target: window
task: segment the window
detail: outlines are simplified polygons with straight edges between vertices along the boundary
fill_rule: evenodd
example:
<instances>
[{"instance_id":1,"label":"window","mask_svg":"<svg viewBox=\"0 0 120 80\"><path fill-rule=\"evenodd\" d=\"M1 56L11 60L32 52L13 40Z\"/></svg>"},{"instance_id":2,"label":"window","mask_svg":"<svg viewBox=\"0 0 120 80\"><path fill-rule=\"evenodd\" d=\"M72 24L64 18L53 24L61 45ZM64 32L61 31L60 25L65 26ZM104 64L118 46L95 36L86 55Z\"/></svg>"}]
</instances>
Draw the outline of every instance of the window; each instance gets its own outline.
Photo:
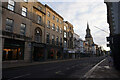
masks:
<instances>
[{"instance_id":1,"label":"window","mask_svg":"<svg viewBox=\"0 0 120 80\"><path fill-rule=\"evenodd\" d=\"M59 26L57 26L56 29L57 32L59 32Z\"/></svg>"},{"instance_id":2,"label":"window","mask_svg":"<svg viewBox=\"0 0 120 80\"><path fill-rule=\"evenodd\" d=\"M14 11L15 4L14 0L9 0L8 3L8 9L12 11Z\"/></svg>"},{"instance_id":3,"label":"window","mask_svg":"<svg viewBox=\"0 0 120 80\"><path fill-rule=\"evenodd\" d=\"M60 27L60 33L62 33L62 29Z\"/></svg>"},{"instance_id":4,"label":"window","mask_svg":"<svg viewBox=\"0 0 120 80\"><path fill-rule=\"evenodd\" d=\"M10 32L14 31L13 30L13 20L11 19L6 19L6 30Z\"/></svg>"},{"instance_id":5,"label":"window","mask_svg":"<svg viewBox=\"0 0 120 80\"><path fill-rule=\"evenodd\" d=\"M62 24L62 21L60 19L60 24Z\"/></svg>"},{"instance_id":6,"label":"window","mask_svg":"<svg viewBox=\"0 0 120 80\"><path fill-rule=\"evenodd\" d=\"M38 6L38 9L41 10L42 10L42 7Z\"/></svg>"},{"instance_id":7,"label":"window","mask_svg":"<svg viewBox=\"0 0 120 80\"><path fill-rule=\"evenodd\" d=\"M55 20L55 16L53 14L53 20Z\"/></svg>"},{"instance_id":8,"label":"window","mask_svg":"<svg viewBox=\"0 0 120 80\"><path fill-rule=\"evenodd\" d=\"M52 29L55 30L55 24L52 24Z\"/></svg>"},{"instance_id":9,"label":"window","mask_svg":"<svg viewBox=\"0 0 120 80\"><path fill-rule=\"evenodd\" d=\"M26 24L25 26L25 24L21 24L21 28L20 33L21 35L25 35Z\"/></svg>"},{"instance_id":10,"label":"window","mask_svg":"<svg viewBox=\"0 0 120 80\"><path fill-rule=\"evenodd\" d=\"M47 27L50 28L50 21L48 19L47 23Z\"/></svg>"},{"instance_id":11,"label":"window","mask_svg":"<svg viewBox=\"0 0 120 80\"><path fill-rule=\"evenodd\" d=\"M38 16L38 23L41 24L42 18L41 20L41 16Z\"/></svg>"},{"instance_id":12,"label":"window","mask_svg":"<svg viewBox=\"0 0 120 80\"><path fill-rule=\"evenodd\" d=\"M64 26L64 30L67 30L66 26Z\"/></svg>"},{"instance_id":13,"label":"window","mask_svg":"<svg viewBox=\"0 0 120 80\"><path fill-rule=\"evenodd\" d=\"M35 41L40 42L42 42L42 30L41 29L37 27L35 30Z\"/></svg>"},{"instance_id":14,"label":"window","mask_svg":"<svg viewBox=\"0 0 120 80\"><path fill-rule=\"evenodd\" d=\"M22 14L23 16L27 16L27 8L23 7L22 8Z\"/></svg>"},{"instance_id":15,"label":"window","mask_svg":"<svg viewBox=\"0 0 120 80\"><path fill-rule=\"evenodd\" d=\"M67 47L67 41L64 41L64 47Z\"/></svg>"},{"instance_id":16,"label":"window","mask_svg":"<svg viewBox=\"0 0 120 80\"><path fill-rule=\"evenodd\" d=\"M28 0L23 0L26 2L28 2Z\"/></svg>"},{"instance_id":17,"label":"window","mask_svg":"<svg viewBox=\"0 0 120 80\"><path fill-rule=\"evenodd\" d=\"M49 41L50 35L48 32L47 35L46 43L47 43L51 42Z\"/></svg>"},{"instance_id":18,"label":"window","mask_svg":"<svg viewBox=\"0 0 120 80\"><path fill-rule=\"evenodd\" d=\"M64 36L66 39L67 35L66 32L64 32Z\"/></svg>"},{"instance_id":19,"label":"window","mask_svg":"<svg viewBox=\"0 0 120 80\"><path fill-rule=\"evenodd\" d=\"M52 44L54 44L55 40L55 35L52 35Z\"/></svg>"},{"instance_id":20,"label":"window","mask_svg":"<svg viewBox=\"0 0 120 80\"><path fill-rule=\"evenodd\" d=\"M56 38L56 45L58 45L59 39L58 35Z\"/></svg>"},{"instance_id":21,"label":"window","mask_svg":"<svg viewBox=\"0 0 120 80\"><path fill-rule=\"evenodd\" d=\"M60 19L56 18L56 21L59 22L59 20Z\"/></svg>"},{"instance_id":22,"label":"window","mask_svg":"<svg viewBox=\"0 0 120 80\"><path fill-rule=\"evenodd\" d=\"M47 12L48 17L50 17L50 12Z\"/></svg>"}]
</instances>

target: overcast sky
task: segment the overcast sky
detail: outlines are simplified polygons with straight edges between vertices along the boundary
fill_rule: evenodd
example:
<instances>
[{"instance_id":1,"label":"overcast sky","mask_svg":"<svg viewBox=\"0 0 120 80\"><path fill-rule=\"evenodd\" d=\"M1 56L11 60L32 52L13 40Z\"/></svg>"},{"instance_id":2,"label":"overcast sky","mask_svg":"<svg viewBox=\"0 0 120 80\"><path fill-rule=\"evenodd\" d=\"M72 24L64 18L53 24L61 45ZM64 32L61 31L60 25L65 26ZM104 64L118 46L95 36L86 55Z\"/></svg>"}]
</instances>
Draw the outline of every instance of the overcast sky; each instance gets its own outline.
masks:
<instances>
[{"instance_id":1,"label":"overcast sky","mask_svg":"<svg viewBox=\"0 0 120 80\"><path fill-rule=\"evenodd\" d=\"M49 6L63 17L65 21L69 21L72 25L73 23L74 28L74 32L78 34L84 41L85 39L85 37L87 25L87 20L89 24L89 28L91 29L91 33L93 37L94 42L99 45L102 46L103 46L104 49L109 50L109 49L110 48L106 47L107 41L106 42L106 37L110 35L109 34L104 32L99 29L95 28L94 26L98 27L108 32L109 32L109 26L107 22L107 13L106 4L103 1L99 2L41 2L44 4L48 4Z\"/></svg>"}]
</instances>

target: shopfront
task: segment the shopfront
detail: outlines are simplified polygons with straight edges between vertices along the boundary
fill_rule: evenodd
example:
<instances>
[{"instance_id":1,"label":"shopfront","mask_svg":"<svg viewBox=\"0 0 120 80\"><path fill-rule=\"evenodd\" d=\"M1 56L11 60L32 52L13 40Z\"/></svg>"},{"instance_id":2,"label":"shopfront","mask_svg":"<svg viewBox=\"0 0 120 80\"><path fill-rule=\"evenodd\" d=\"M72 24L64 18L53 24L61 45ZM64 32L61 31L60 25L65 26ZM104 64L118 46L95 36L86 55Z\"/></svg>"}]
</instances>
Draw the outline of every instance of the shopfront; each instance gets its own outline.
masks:
<instances>
[{"instance_id":1,"label":"shopfront","mask_svg":"<svg viewBox=\"0 0 120 80\"><path fill-rule=\"evenodd\" d=\"M25 43L26 42L17 40L11 39L4 39L4 45L2 59L3 61L10 60L24 60L24 47Z\"/></svg>"},{"instance_id":2,"label":"shopfront","mask_svg":"<svg viewBox=\"0 0 120 80\"><path fill-rule=\"evenodd\" d=\"M50 60L56 59L54 60L58 59L62 59L63 57L63 53L62 55L63 51L62 48L58 47L60 48L52 47L54 46L49 46L47 49L47 59Z\"/></svg>"},{"instance_id":3,"label":"shopfront","mask_svg":"<svg viewBox=\"0 0 120 80\"><path fill-rule=\"evenodd\" d=\"M45 44L39 43L34 43L36 42L32 43L33 54L32 57L34 61L44 61L45 59Z\"/></svg>"}]
</instances>

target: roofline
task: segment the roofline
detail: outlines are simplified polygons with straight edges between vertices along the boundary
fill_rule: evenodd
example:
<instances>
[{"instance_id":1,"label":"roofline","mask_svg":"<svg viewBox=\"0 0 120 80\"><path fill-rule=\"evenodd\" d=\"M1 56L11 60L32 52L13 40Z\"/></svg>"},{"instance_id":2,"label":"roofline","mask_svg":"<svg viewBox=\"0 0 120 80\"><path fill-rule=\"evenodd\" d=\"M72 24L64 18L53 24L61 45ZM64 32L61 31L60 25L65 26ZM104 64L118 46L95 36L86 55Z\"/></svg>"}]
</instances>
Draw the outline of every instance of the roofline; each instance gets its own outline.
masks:
<instances>
[{"instance_id":1,"label":"roofline","mask_svg":"<svg viewBox=\"0 0 120 80\"><path fill-rule=\"evenodd\" d=\"M46 4L45 3L45 7L46 7L56 14L57 15L64 20L65 19L61 16L50 7Z\"/></svg>"},{"instance_id":2,"label":"roofline","mask_svg":"<svg viewBox=\"0 0 120 80\"><path fill-rule=\"evenodd\" d=\"M73 28L73 26L70 22L66 21L63 21L66 23L72 25Z\"/></svg>"}]
</instances>

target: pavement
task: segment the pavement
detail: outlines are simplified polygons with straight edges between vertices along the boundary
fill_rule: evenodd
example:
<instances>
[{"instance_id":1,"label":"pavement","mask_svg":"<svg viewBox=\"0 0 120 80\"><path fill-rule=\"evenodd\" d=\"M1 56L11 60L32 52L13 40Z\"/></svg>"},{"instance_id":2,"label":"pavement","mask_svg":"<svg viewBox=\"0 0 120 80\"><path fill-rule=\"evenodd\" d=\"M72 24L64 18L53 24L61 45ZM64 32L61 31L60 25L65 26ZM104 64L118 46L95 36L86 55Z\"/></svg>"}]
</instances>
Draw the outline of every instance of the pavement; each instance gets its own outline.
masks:
<instances>
[{"instance_id":1,"label":"pavement","mask_svg":"<svg viewBox=\"0 0 120 80\"><path fill-rule=\"evenodd\" d=\"M101 61L97 64L84 75L84 78L88 79L93 78L102 78L115 79L120 79L120 72L116 70L113 66L113 61L109 63L110 57L110 56L106 58Z\"/></svg>"}]
</instances>

